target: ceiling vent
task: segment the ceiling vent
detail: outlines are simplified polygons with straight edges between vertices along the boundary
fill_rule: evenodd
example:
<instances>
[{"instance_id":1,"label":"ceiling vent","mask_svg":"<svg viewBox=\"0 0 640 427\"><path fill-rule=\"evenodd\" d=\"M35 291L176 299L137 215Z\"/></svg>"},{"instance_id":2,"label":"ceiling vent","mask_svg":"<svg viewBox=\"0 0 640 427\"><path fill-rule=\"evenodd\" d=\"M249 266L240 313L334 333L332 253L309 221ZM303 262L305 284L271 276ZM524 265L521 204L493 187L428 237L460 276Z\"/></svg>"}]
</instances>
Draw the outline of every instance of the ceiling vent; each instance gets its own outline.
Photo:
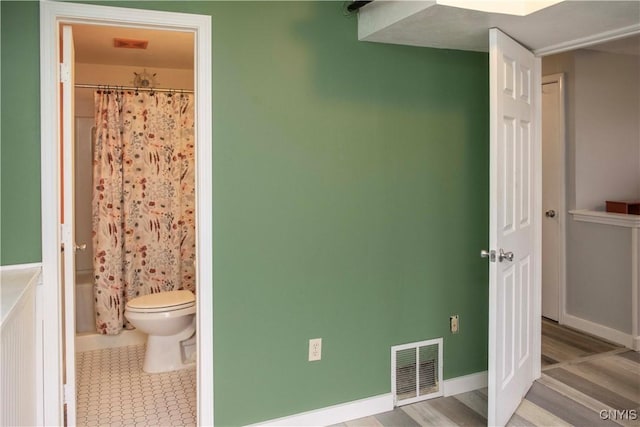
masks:
<instances>
[{"instance_id":1,"label":"ceiling vent","mask_svg":"<svg viewBox=\"0 0 640 427\"><path fill-rule=\"evenodd\" d=\"M395 346L391 348L392 369L391 370L392 390L395 406L400 406L436 397L443 395L442 384L442 337L437 339Z\"/></svg>"},{"instance_id":2,"label":"ceiling vent","mask_svg":"<svg viewBox=\"0 0 640 427\"><path fill-rule=\"evenodd\" d=\"M114 47L117 48L143 49L146 49L148 45L148 40L136 40L132 39L114 38Z\"/></svg>"}]
</instances>

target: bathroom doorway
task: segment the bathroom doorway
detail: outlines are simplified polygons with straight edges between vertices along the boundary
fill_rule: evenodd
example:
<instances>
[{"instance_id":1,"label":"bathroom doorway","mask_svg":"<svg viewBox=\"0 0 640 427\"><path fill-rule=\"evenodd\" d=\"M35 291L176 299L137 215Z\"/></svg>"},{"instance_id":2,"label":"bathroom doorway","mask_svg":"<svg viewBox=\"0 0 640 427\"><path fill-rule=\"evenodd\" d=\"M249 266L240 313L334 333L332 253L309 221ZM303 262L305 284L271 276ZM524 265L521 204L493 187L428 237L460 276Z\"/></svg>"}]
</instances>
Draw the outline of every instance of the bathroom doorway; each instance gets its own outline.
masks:
<instances>
[{"instance_id":1,"label":"bathroom doorway","mask_svg":"<svg viewBox=\"0 0 640 427\"><path fill-rule=\"evenodd\" d=\"M94 96L104 95L102 113L108 116L115 104L136 101L145 105L140 110L161 120L178 115L166 109L181 102L188 113L183 122L193 124L192 113L192 97L194 86L193 33L157 30L76 24L71 26L75 48L74 81L74 119L75 237L79 249L76 254L76 333L81 335L79 352L100 345L96 332L94 286L95 277L99 272L94 271L94 253L102 250L93 246L94 222L99 222L101 218L92 218L94 210L105 215L107 210L95 190L94 181L119 179L100 168L101 177L94 176L94 164L96 140ZM152 291L165 291L175 283L181 288L187 288L194 291L193 215L194 171L191 127L180 132L180 136L186 135L191 141L177 140L178 134L154 136L157 141L173 139L182 146L174 147L175 143L147 147L160 156L169 151L188 154L188 158L183 162L176 156L168 159L171 163L159 174L179 174L182 169L187 176L161 177L156 172L156 162L143 161L127 170L127 179L150 182L159 178L158 187L169 186L173 192L183 192L177 182L183 182L189 193L176 197L151 190L146 192L146 197L168 198L171 205L184 205L189 213L177 211L160 202L152 202L158 211L158 216L170 216L191 224L185 239L191 243L181 254L163 245L176 242L152 243L168 252L177 263L186 264L184 276L189 277L188 284L183 277L172 277L163 284L158 272L145 271L149 282L158 283ZM126 120L134 128L142 130L148 118L133 112ZM100 329L110 335L128 335L122 324L107 327L105 323ZM127 204L144 203L145 192L131 196L133 189L127 189L131 199ZM128 148L124 155L130 159L138 155ZM140 232L134 238L144 240L147 233ZM164 259L144 264L161 264L169 261ZM114 264L108 256L105 264ZM140 294L148 293L149 289L142 289ZM103 308L97 312L110 310L102 304ZM109 252L110 245L102 243ZM136 342L134 336L127 342ZM139 287L149 286L139 282ZM134 91L126 87L140 89Z\"/></svg>"},{"instance_id":2,"label":"bathroom doorway","mask_svg":"<svg viewBox=\"0 0 640 427\"><path fill-rule=\"evenodd\" d=\"M113 423L140 420L143 410L148 423L196 425L196 368L191 366L186 372L152 375L156 392L139 386L146 379L140 371L147 335L130 325L123 308L132 297L181 289L196 293L195 270L195 187L193 87L194 79L193 33L83 24L65 25L73 38L74 134L74 199L73 218L76 246L75 261L75 306L64 309L75 310L76 413L67 409L68 422L86 426L93 420ZM112 396L107 406L98 404L114 389L136 389L145 399L140 401L121 393ZM180 348L189 367L196 358L196 340L194 336ZM75 378L69 371L66 375L67 383ZM95 385L109 383L109 389Z\"/></svg>"},{"instance_id":3,"label":"bathroom doorway","mask_svg":"<svg viewBox=\"0 0 640 427\"><path fill-rule=\"evenodd\" d=\"M71 195L74 178L62 177L61 151L69 151L70 142L59 143L58 137L61 133L72 134L74 125L83 126L81 121L74 123L76 114L62 113L66 107L64 93L58 93L59 81L63 84L67 69L58 65L59 40L62 24L103 28L112 25L124 31L125 27L157 31L191 33L192 38L190 55L198 58L198 62L190 72L193 89L202 90L195 103L196 210L195 215L197 239L195 272L197 287L197 378L193 381L197 387L197 424L213 424L212 323L212 270L211 266L212 240L212 219L211 139L210 116L211 107L210 36L210 17L76 4L41 3L42 152L43 211L50 213L43 216L43 297L60 303L44 313L43 333L44 337L42 352L49 357L44 358L43 399L44 404L42 420L44 424L61 424L65 420L75 424L75 381L63 381L74 377L75 369L75 350L75 329L75 305L67 303L76 295L75 276L64 282L67 307L72 306L71 310L64 311L61 281L63 256L60 252L60 244L63 240L69 248L81 249L86 242L75 241L70 245L69 236L74 234L75 209L65 209L64 214L59 208L64 194ZM138 74L148 79L158 77L143 64L137 64L143 68L131 77L133 81ZM138 86L120 81L103 82L94 79L90 85ZM95 70L89 74L94 78L98 78ZM85 127L80 133L91 134ZM189 89L177 84L175 89ZM70 72L73 85L74 72ZM180 74L173 70L172 76ZM72 338L64 341L65 335ZM67 161L66 167L74 162ZM66 403L66 417L63 408Z\"/></svg>"}]
</instances>

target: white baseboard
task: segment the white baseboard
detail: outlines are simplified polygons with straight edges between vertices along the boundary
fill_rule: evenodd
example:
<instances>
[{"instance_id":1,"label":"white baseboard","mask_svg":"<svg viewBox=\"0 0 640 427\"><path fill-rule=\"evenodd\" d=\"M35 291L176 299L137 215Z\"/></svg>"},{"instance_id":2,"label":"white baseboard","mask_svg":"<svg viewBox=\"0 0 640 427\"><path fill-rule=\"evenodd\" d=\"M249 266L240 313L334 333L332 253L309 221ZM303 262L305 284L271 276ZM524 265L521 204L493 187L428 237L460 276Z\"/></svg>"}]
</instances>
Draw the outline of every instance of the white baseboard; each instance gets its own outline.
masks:
<instances>
[{"instance_id":1,"label":"white baseboard","mask_svg":"<svg viewBox=\"0 0 640 427\"><path fill-rule=\"evenodd\" d=\"M612 342L630 348L634 348L634 340L632 335L588 320L566 313L564 313L563 320L565 325ZM635 344L636 345L640 344L637 340Z\"/></svg>"},{"instance_id":2,"label":"white baseboard","mask_svg":"<svg viewBox=\"0 0 640 427\"><path fill-rule=\"evenodd\" d=\"M488 371L484 371L450 379L444 381L443 386L444 396L450 396L475 390L487 387L488 383Z\"/></svg>"},{"instance_id":3,"label":"white baseboard","mask_svg":"<svg viewBox=\"0 0 640 427\"><path fill-rule=\"evenodd\" d=\"M80 334L76 335L75 345L76 347L76 352L80 352L134 345L145 344L147 335L136 330L123 330L119 335L105 335L94 333Z\"/></svg>"},{"instance_id":4,"label":"white baseboard","mask_svg":"<svg viewBox=\"0 0 640 427\"><path fill-rule=\"evenodd\" d=\"M290 416L252 424L247 427L268 426L280 426L284 427L291 426L324 426L337 424L356 419L366 417L393 410L393 395L390 393L336 405ZM444 396L448 396L487 387L487 371L485 371L443 381Z\"/></svg>"},{"instance_id":5,"label":"white baseboard","mask_svg":"<svg viewBox=\"0 0 640 427\"><path fill-rule=\"evenodd\" d=\"M374 415L380 413L393 410L393 395L389 393L359 400L306 412L294 415L253 424L247 427L266 426L281 426L285 427L290 426L324 426L336 424L351 420Z\"/></svg>"},{"instance_id":6,"label":"white baseboard","mask_svg":"<svg viewBox=\"0 0 640 427\"><path fill-rule=\"evenodd\" d=\"M633 340L633 350L638 351L640 351L640 336L635 336Z\"/></svg>"},{"instance_id":7,"label":"white baseboard","mask_svg":"<svg viewBox=\"0 0 640 427\"><path fill-rule=\"evenodd\" d=\"M38 262L39 263L18 264L8 265L4 265L0 266L0 271L7 271L22 270L36 268L40 268L42 267L42 263Z\"/></svg>"}]
</instances>

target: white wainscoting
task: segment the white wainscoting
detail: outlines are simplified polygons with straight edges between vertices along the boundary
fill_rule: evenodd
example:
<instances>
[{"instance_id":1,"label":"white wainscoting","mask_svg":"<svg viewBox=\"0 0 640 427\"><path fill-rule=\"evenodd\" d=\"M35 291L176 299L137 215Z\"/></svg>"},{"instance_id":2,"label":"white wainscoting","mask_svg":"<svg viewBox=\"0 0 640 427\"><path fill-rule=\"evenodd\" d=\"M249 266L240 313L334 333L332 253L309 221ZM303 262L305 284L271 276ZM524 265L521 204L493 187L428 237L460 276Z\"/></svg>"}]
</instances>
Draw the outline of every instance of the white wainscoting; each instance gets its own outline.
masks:
<instances>
[{"instance_id":1,"label":"white wainscoting","mask_svg":"<svg viewBox=\"0 0 640 427\"><path fill-rule=\"evenodd\" d=\"M38 425L41 421L40 399L39 389L42 384L42 371L39 367L41 355L41 348L37 334L39 321L37 299L37 286L40 282L40 265L28 265L1 267L0 272L2 287L1 291L0 330L0 381L0 425Z\"/></svg>"}]
</instances>

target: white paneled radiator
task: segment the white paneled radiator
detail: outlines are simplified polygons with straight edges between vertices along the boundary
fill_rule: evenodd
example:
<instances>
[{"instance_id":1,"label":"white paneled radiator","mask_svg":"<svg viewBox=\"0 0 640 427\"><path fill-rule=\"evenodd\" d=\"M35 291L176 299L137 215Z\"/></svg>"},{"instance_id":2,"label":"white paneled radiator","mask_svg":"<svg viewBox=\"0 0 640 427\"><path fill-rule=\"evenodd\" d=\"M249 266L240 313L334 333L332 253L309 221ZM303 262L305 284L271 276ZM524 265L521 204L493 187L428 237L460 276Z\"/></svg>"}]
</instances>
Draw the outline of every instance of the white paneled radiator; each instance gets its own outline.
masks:
<instances>
[{"instance_id":1,"label":"white paneled radiator","mask_svg":"<svg viewBox=\"0 0 640 427\"><path fill-rule=\"evenodd\" d=\"M34 280L29 280L23 271L2 271L2 317L0 343L0 383L1 388L0 425L5 426L31 426L36 424L36 330L36 305L35 296L36 288Z\"/></svg>"},{"instance_id":2,"label":"white paneled radiator","mask_svg":"<svg viewBox=\"0 0 640 427\"><path fill-rule=\"evenodd\" d=\"M400 406L443 395L442 380L442 357L443 353L442 346L442 338L395 346L391 347L391 372L392 392L394 399L394 406Z\"/></svg>"}]
</instances>

